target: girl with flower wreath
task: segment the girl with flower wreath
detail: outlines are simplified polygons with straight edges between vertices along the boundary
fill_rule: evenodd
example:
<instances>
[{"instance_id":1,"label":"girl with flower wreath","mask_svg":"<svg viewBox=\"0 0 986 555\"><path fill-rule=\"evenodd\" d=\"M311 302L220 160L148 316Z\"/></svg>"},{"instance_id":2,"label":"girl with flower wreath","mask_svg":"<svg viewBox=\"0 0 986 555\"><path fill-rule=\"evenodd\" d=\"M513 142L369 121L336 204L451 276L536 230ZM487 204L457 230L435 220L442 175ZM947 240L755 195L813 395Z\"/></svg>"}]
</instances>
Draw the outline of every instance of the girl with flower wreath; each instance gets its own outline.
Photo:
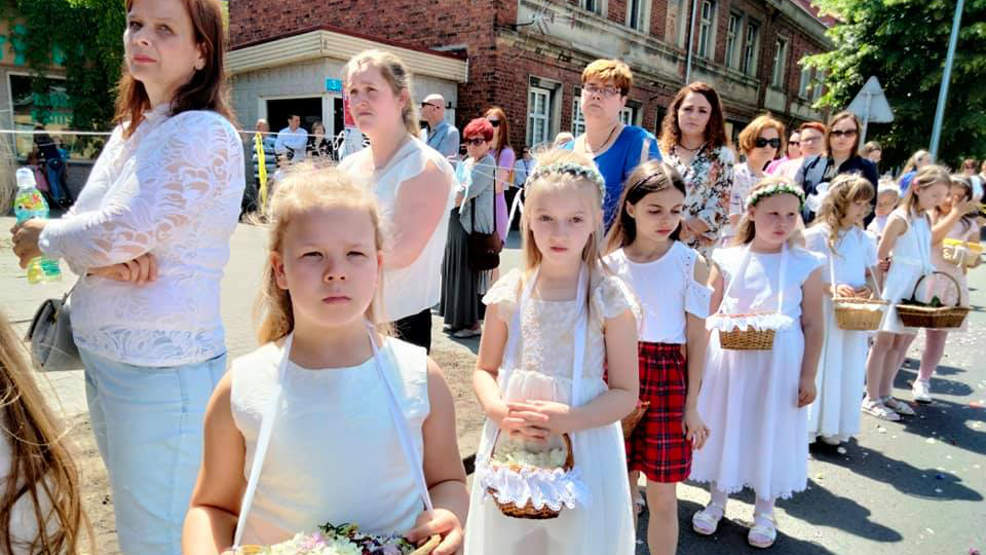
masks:
<instances>
[{"instance_id":1,"label":"girl with flower wreath","mask_svg":"<svg viewBox=\"0 0 986 555\"><path fill-rule=\"evenodd\" d=\"M634 410L638 394L635 306L628 286L606 271L600 255L605 180L588 157L555 149L542 155L526 186L526 205L521 222L524 266L500 277L483 300L488 305L473 384L487 419L479 447L464 554L632 555L636 546L620 420ZM498 448L520 442L535 447L566 433L570 439L575 469L562 473L560 468L540 469L523 481L489 462ZM537 520L504 516L496 502L560 511L556 519ZM608 371L608 384L604 377L604 364Z\"/></svg>"},{"instance_id":2,"label":"girl with flower wreath","mask_svg":"<svg viewBox=\"0 0 986 555\"><path fill-rule=\"evenodd\" d=\"M814 400L816 371L823 339L821 257L797 246L795 240L804 198L802 190L786 178L770 177L755 185L748 195L746 213L738 225L735 245L714 251L710 281L715 291L711 304L719 310L707 319L707 328L712 329L703 381L698 400L698 410L711 430L705 446L694 454L690 479L711 484L711 502L692 517L693 529L701 535L713 535L725 512L728 495L750 486L756 493L753 525L748 534L749 545L763 549L772 546L776 537L774 501L806 489L808 452L806 407ZM727 350L722 347L721 333L736 330L775 330L773 345L767 350Z\"/></svg>"},{"instance_id":3,"label":"girl with flower wreath","mask_svg":"<svg viewBox=\"0 0 986 555\"><path fill-rule=\"evenodd\" d=\"M325 524L355 523L366 533L383 536L403 535L413 544L437 534L443 538L433 555L452 555L460 549L467 506L465 475L457 445L452 395L442 373L423 348L386 335L376 316L384 248L380 214L374 196L340 171L307 165L292 169L273 197L270 248L258 308L263 316L257 350L235 360L212 396L206 415L204 458L184 527L183 554L218 554L230 546L278 544Z\"/></svg>"}]
</instances>

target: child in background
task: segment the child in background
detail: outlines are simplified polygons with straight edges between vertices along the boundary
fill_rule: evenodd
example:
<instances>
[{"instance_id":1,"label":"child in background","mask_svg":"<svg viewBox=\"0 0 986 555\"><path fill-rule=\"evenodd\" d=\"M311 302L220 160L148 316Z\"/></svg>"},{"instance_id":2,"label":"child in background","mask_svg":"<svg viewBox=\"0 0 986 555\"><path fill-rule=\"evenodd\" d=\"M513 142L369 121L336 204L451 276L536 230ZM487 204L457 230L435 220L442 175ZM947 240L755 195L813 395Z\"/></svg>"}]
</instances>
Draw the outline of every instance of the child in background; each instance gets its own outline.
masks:
<instances>
[{"instance_id":1,"label":"child in background","mask_svg":"<svg viewBox=\"0 0 986 555\"><path fill-rule=\"evenodd\" d=\"M878 241L887 223L889 216L896 207L899 200L899 189L892 179L886 178L881 178L877 190L877 204L875 210L875 216L867 228L867 231L872 233Z\"/></svg>"},{"instance_id":2,"label":"child in background","mask_svg":"<svg viewBox=\"0 0 986 555\"><path fill-rule=\"evenodd\" d=\"M874 191L868 180L856 174L841 174L833 180L826 194L813 225L805 232L806 248L824 257L825 265L823 269L825 337L816 380L817 398L808 408L808 431L810 443L818 437L826 444L836 445L858 434L860 430L859 400L864 384L868 337L867 332L842 330L836 322L832 298L870 297L874 292L868 285L867 275L876 266L876 243L872 235L862 229L863 218L869 213Z\"/></svg>"}]
</instances>

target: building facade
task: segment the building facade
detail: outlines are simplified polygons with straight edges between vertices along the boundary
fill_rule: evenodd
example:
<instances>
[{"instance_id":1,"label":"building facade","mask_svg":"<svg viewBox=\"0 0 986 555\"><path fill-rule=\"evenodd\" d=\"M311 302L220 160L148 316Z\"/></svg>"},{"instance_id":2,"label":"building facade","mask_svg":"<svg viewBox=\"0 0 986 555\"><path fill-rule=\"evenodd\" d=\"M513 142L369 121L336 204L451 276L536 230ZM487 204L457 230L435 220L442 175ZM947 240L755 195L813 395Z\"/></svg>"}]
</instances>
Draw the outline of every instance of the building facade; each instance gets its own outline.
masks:
<instances>
[{"instance_id":1,"label":"building facade","mask_svg":"<svg viewBox=\"0 0 986 555\"><path fill-rule=\"evenodd\" d=\"M302 30L319 29L341 40L383 40L386 46L463 62L465 76L416 72L415 99L435 91L444 93L460 126L493 105L503 106L510 119L513 145L549 143L559 131L581 132L582 119L578 104L581 70L596 58L618 58L631 65L636 80L622 119L657 132L671 97L687 80L710 82L721 94L732 136L759 113L769 111L789 124L823 117L810 106L821 92L815 75L799 66L801 57L831 48L824 33L830 22L819 17L807 0L497 0L452 1L448 0L350 0L315 3L298 0L255 0L230 3L231 62L237 108L244 122L242 108L261 101L249 84L259 76L233 62L241 51L280 41ZM329 73L342 65L322 63L316 72ZM284 51L280 58L289 60L298 53ZM441 87L455 85L454 95Z\"/></svg>"}]
</instances>

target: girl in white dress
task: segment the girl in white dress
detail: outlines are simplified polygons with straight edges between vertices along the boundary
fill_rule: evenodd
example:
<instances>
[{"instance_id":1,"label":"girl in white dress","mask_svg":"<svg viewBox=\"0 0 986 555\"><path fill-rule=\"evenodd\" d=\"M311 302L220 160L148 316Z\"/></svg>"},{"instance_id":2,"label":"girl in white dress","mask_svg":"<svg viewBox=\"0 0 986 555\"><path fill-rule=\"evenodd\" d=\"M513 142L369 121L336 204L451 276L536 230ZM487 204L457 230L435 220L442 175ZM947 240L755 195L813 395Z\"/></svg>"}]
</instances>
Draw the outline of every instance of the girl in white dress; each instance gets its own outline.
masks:
<instances>
[{"instance_id":1,"label":"girl in white dress","mask_svg":"<svg viewBox=\"0 0 986 555\"><path fill-rule=\"evenodd\" d=\"M600 257L604 180L590 159L572 152L554 151L543 154L526 187L526 205L522 219L524 270L515 269L496 282L484 299L488 306L473 385L487 418L477 457L477 469L472 488L465 548L466 555L632 555L636 544L620 420L634 409L638 395L636 322L631 291L620 279L607 273ZM575 474L580 478L564 494L545 503L527 490L496 490L521 507L531 500L538 507L562 508L557 518L546 520L518 519L502 515L486 488L501 476L488 464L495 440L541 441L566 433L572 438Z\"/></svg>"},{"instance_id":2,"label":"girl in white dress","mask_svg":"<svg viewBox=\"0 0 986 555\"><path fill-rule=\"evenodd\" d=\"M816 379L817 399L808 408L808 433L810 442L819 437L827 444L836 445L859 433L860 423L859 402L864 382L868 336L866 332L841 330L836 323L832 297L848 298L855 297L869 298L874 291L868 286L867 274L876 264L876 244L872 235L863 230L862 221L870 210L870 202L875 193L869 181L856 174L843 174L833 180L819 209L815 222L805 234L806 248L824 257L825 265L823 273L824 293L825 339Z\"/></svg>"},{"instance_id":3,"label":"girl in white dress","mask_svg":"<svg viewBox=\"0 0 986 555\"><path fill-rule=\"evenodd\" d=\"M936 165L927 165L916 173L902 203L890 216L878 246L879 269L887 272L883 285L882 299L890 303L867 359L866 395L862 404L862 410L878 418L897 422L901 415L913 416L915 412L908 404L891 397L894 379L905 359L908 348L915 336L917 330L904 327L894 305L904 299L910 298L919 278L935 271L931 256L931 225L928 213L942 202L949 191L950 177L945 169Z\"/></svg>"},{"instance_id":4,"label":"girl in white dress","mask_svg":"<svg viewBox=\"0 0 986 555\"><path fill-rule=\"evenodd\" d=\"M930 279L928 298L938 296L945 305L950 306L960 303L964 306L969 306L969 293L965 267L946 260L943 255L943 240L947 238L967 242L979 243L980 228L976 220L977 203L973 201L973 188L967 177L953 175L949 194L943 203L934 209L932 216L933 221L932 236L932 260L936 269L954 278L958 286L945 276L935 275ZM925 343L917 378L912 385L913 400L920 403L930 403L930 380L943 356L949 329L925 329ZM966 321L962 327L955 331L966 331ZM982 259L977 257L976 266Z\"/></svg>"},{"instance_id":5,"label":"girl in white dress","mask_svg":"<svg viewBox=\"0 0 986 555\"><path fill-rule=\"evenodd\" d=\"M686 189L683 179L670 164L654 160L639 165L630 175L617 207L616 217L607 238L606 264L633 289L641 304L642 322L638 345L640 400L649 404L627 441L627 458L631 490L637 496L639 473L645 474L648 513L647 544L651 555L676 553L678 536L677 483L685 481L690 472L693 449L701 449L709 432L698 413L697 405L708 335L705 329L705 319L709 313L712 292L708 285L708 265L702 256L679 240Z\"/></svg>"},{"instance_id":6,"label":"girl in white dress","mask_svg":"<svg viewBox=\"0 0 986 555\"><path fill-rule=\"evenodd\" d=\"M373 325L383 259L379 212L373 195L337 170L302 167L293 170L275 193L272 203L273 220L265 279L258 306L264 317L259 333L260 349L235 360L211 399L205 421L204 459L185 524L182 553L215 555L232 545L275 544L289 539L299 532L314 532L322 523L354 523L370 534L402 534L414 543L438 533L444 540L434 553L449 555L460 549L467 506L465 475L457 446L452 395L440 370L422 348L385 335Z\"/></svg>"},{"instance_id":7,"label":"girl in white dress","mask_svg":"<svg viewBox=\"0 0 986 555\"><path fill-rule=\"evenodd\" d=\"M793 244L804 199L802 189L785 177L772 177L759 182L748 194L747 213L739 224L735 246L714 251L710 281L715 289L712 305L720 310L706 321L713 332L697 408L711 431L705 446L694 454L690 479L711 484L711 502L693 516L693 530L702 535L713 535L725 511L728 495L750 486L756 493L753 525L748 534L748 543L759 548L771 547L776 537L774 501L806 489L808 447L805 407L814 400L816 369L823 339L821 257ZM719 332L735 329L775 329L772 350L752 351L722 349Z\"/></svg>"}]
</instances>

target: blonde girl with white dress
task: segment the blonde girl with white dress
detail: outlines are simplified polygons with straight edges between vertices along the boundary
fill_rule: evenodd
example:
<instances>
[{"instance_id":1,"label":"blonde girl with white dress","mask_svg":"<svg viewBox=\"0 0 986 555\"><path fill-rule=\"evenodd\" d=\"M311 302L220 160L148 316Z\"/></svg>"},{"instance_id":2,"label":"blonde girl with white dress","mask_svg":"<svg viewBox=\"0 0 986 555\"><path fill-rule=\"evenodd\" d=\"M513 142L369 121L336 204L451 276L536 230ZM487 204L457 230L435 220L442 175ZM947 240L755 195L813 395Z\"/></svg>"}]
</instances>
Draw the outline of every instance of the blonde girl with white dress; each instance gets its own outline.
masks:
<instances>
[{"instance_id":1,"label":"blonde girl with white dress","mask_svg":"<svg viewBox=\"0 0 986 555\"><path fill-rule=\"evenodd\" d=\"M605 182L590 158L570 152L552 151L542 155L525 188L527 197L521 223L523 238L523 266L500 277L483 299L488 305L473 384L487 418L481 438L471 496L465 547L465 555L632 555L635 549L634 523L620 420L633 410L638 398L637 321L632 293L622 280L607 271L600 256ZM564 434L570 435L575 468L564 488L539 489L533 494L526 481L517 489L489 463L494 447L505 441L543 441ZM538 520L514 518L503 515L486 489L493 486L516 505L550 506L561 511L556 519ZM560 490L559 495L538 495Z\"/></svg>"},{"instance_id":2,"label":"blonde girl with white dress","mask_svg":"<svg viewBox=\"0 0 986 555\"><path fill-rule=\"evenodd\" d=\"M910 298L919 278L933 272L931 224L929 212L942 203L949 191L950 177L945 169L936 165L927 165L917 171L900 206L890 216L878 246L879 271L886 273L883 283L882 299L890 303L867 359L866 395L862 404L862 410L878 418L891 421L899 421L901 415L912 416L916 413L908 404L892 397L894 379L905 359L907 351L918 330L903 325L894 305L904 299Z\"/></svg>"},{"instance_id":3,"label":"blonde girl with white dress","mask_svg":"<svg viewBox=\"0 0 986 555\"><path fill-rule=\"evenodd\" d=\"M863 218L870 212L870 203L875 193L869 181L858 175L844 174L835 178L826 193L813 224L805 233L806 248L824 257L825 263L823 274L824 294L825 339L816 379L817 398L808 408L808 426L809 442L819 438L826 444L836 445L858 434L860 427L859 401L864 384L868 337L866 332L843 330L837 325L832 298L869 298L874 293L871 269L876 270L876 242L871 234L862 229Z\"/></svg>"},{"instance_id":4,"label":"blonde girl with white dress","mask_svg":"<svg viewBox=\"0 0 986 555\"><path fill-rule=\"evenodd\" d=\"M325 523L353 523L373 535L402 535L414 543L439 534L443 541L432 554L451 555L461 548L468 496L456 436L452 395L441 371L421 347L388 336L375 311L383 268L384 238L375 196L337 169L294 168L273 196L269 253L258 308L263 318L258 335L260 348L235 360L212 397L206 414L204 457L185 522L182 553L215 555L232 546L277 544Z\"/></svg>"}]
</instances>

